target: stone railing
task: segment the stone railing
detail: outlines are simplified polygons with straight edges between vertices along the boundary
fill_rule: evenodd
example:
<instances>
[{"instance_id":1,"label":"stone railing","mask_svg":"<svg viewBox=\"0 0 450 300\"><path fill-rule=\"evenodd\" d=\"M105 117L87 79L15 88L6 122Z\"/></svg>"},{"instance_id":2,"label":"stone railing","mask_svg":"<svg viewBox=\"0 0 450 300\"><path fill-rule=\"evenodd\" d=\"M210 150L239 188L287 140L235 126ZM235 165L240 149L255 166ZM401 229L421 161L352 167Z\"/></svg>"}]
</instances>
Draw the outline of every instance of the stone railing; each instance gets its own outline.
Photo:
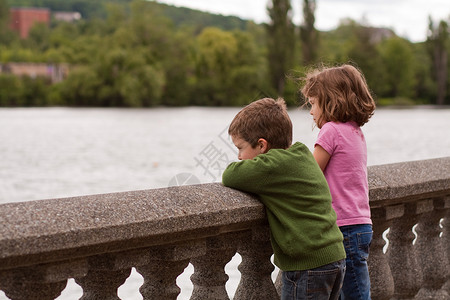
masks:
<instances>
[{"instance_id":1,"label":"stone railing","mask_svg":"<svg viewBox=\"0 0 450 300\"><path fill-rule=\"evenodd\" d=\"M438 159L376 166L369 167L370 200L374 232L374 236L369 257L369 266L373 299L450 299L450 157ZM387 238L389 242L386 253L382 253L385 245L382 235L389 228Z\"/></svg>"},{"instance_id":2,"label":"stone railing","mask_svg":"<svg viewBox=\"0 0 450 300\"><path fill-rule=\"evenodd\" d=\"M83 289L82 299L118 299L117 290L129 276L132 266L143 276L144 282L139 291L144 299L176 299L180 291L175 280L191 262L195 270L191 278L193 285L192 299L229 299L225 286L228 277L223 268L238 251L243 259L239 267L241 278L233 299L280 299L270 275L274 269L270 261L272 253L263 206L252 196L213 183L169 188L6 204L0 205L0 289L11 299L56 299L65 287L69 278L73 278ZM448 299L450 291L449 260L450 157L438 159L369 167L370 195L374 226L374 237L369 262L372 284L372 299ZM389 228L389 244L384 254L385 242L381 235ZM414 226L417 238L413 233Z\"/></svg>"}]
</instances>

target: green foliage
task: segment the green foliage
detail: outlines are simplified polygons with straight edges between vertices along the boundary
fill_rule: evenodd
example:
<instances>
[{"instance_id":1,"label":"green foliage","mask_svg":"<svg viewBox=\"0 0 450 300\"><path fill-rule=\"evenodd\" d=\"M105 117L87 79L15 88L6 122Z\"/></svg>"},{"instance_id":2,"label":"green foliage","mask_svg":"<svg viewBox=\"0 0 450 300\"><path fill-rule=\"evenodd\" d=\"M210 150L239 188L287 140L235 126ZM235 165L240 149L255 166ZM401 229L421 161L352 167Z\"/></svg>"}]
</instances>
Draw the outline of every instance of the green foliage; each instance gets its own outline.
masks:
<instances>
[{"instance_id":1,"label":"green foliage","mask_svg":"<svg viewBox=\"0 0 450 300\"><path fill-rule=\"evenodd\" d=\"M102 103L97 102L97 94L99 93L101 86L101 81L100 79L92 68L85 66L80 66L71 71L67 79L59 86L59 90L62 99L66 101L67 105L76 106L101 106Z\"/></svg>"},{"instance_id":2,"label":"green foliage","mask_svg":"<svg viewBox=\"0 0 450 300\"><path fill-rule=\"evenodd\" d=\"M22 81L18 77L11 75L5 75L1 74L0 77L0 106L23 106L23 85Z\"/></svg>"},{"instance_id":3,"label":"green foliage","mask_svg":"<svg viewBox=\"0 0 450 300\"><path fill-rule=\"evenodd\" d=\"M41 53L29 48L23 48L19 45L15 44L8 47L0 46L0 58L1 62L42 62L44 59L44 55Z\"/></svg>"},{"instance_id":4,"label":"green foliage","mask_svg":"<svg viewBox=\"0 0 450 300\"><path fill-rule=\"evenodd\" d=\"M256 94L262 80L262 76L258 71L258 66L259 62L257 49L252 46L251 36L247 34L239 32L229 32L223 31L217 28L205 28L197 38L196 75L195 104L202 105L243 105L255 99L251 98Z\"/></svg>"},{"instance_id":5,"label":"green foliage","mask_svg":"<svg viewBox=\"0 0 450 300\"><path fill-rule=\"evenodd\" d=\"M357 65L363 72L370 88L379 99L401 99L413 99L418 103L423 103L421 99L432 98L433 88L430 82L430 65L429 60L426 56L423 45L415 44L403 39L397 38L393 33L385 32L382 36L379 29L363 26L351 20L344 20L336 30L321 34L321 57L325 57L325 61L338 63L351 62ZM384 103L395 103L392 101L385 101Z\"/></svg>"},{"instance_id":6,"label":"green foliage","mask_svg":"<svg viewBox=\"0 0 450 300\"><path fill-rule=\"evenodd\" d=\"M23 87L22 94L22 106L47 106L47 95L50 89L50 82L47 78L39 77L33 78L27 77L23 77L22 81Z\"/></svg>"},{"instance_id":7,"label":"green foliage","mask_svg":"<svg viewBox=\"0 0 450 300\"><path fill-rule=\"evenodd\" d=\"M268 9L271 23L260 25L233 17L226 17L160 4L154 1L130 0L0 0L0 63L17 62L61 63L70 65L69 75L62 82L51 83L49 79L41 78L18 77L0 73L0 106L43 106L47 105L149 107L160 105L174 106L187 105L242 106L259 98L283 96L289 105L298 106L300 102L296 79L313 63L322 62L329 65L350 62L358 66L363 72L380 105L408 105L412 103L434 103L445 88L449 88L450 74L442 75L442 71L448 69L450 62L443 63L450 48L449 31L445 21L438 26L430 25L428 42L415 44L391 34L381 35L379 29L364 26L352 20L344 20L335 30L320 33L314 29L314 6L316 1L304 0L304 24L297 29L292 22L290 0L272 0ZM28 38L23 40L8 28L8 5L45 6L52 10L77 11L82 13L84 19L70 23L53 20L50 27L39 24L33 27ZM447 92L444 103L450 103Z\"/></svg>"},{"instance_id":8,"label":"green foliage","mask_svg":"<svg viewBox=\"0 0 450 300\"><path fill-rule=\"evenodd\" d=\"M27 43L29 48L31 48L35 49L40 52L46 51L50 47L50 43L49 39L50 35L50 29L44 24L35 24L31 29L29 33L29 36L25 43Z\"/></svg>"},{"instance_id":9,"label":"green foliage","mask_svg":"<svg viewBox=\"0 0 450 300\"><path fill-rule=\"evenodd\" d=\"M272 0L271 4L267 8L268 13L270 18L270 22L267 26L267 40L269 67L269 76L272 86L280 96L284 94L285 84L285 77L289 68L294 65L295 33L295 29L292 20L292 8L289 0Z\"/></svg>"},{"instance_id":10,"label":"green foliage","mask_svg":"<svg viewBox=\"0 0 450 300\"><path fill-rule=\"evenodd\" d=\"M388 88L388 94L389 94L395 97L411 97L413 94L413 88L415 84L415 63L412 49L409 42L400 38L394 38L384 41L381 50L382 62L386 69L386 81Z\"/></svg>"},{"instance_id":11,"label":"green foliage","mask_svg":"<svg viewBox=\"0 0 450 300\"><path fill-rule=\"evenodd\" d=\"M0 74L0 106L43 106L47 105L47 96L50 86L48 79L40 77L33 78L27 77L23 77L21 78L13 75L5 74Z\"/></svg>"},{"instance_id":12,"label":"green foliage","mask_svg":"<svg viewBox=\"0 0 450 300\"><path fill-rule=\"evenodd\" d=\"M414 99L418 99L417 101L425 104L429 104L434 102L436 98L436 84L434 80L433 80L431 64L432 66L431 57L427 54L426 43L418 43L413 45L413 47L416 69L415 76Z\"/></svg>"},{"instance_id":13,"label":"green foliage","mask_svg":"<svg viewBox=\"0 0 450 300\"><path fill-rule=\"evenodd\" d=\"M314 14L316 6L316 0L303 0L303 23L300 27L300 36L302 52L303 62L304 65L308 65L314 62L317 58L317 52L319 44L318 33L314 26L315 20Z\"/></svg>"},{"instance_id":14,"label":"green foliage","mask_svg":"<svg viewBox=\"0 0 450 300\"><path fill-rule=\"evenodd\" d=\"M379 98L377 102L377 106L412 106L418 103L409 98L403 97L396 97L394 98ZM420 103L418 104L422 104L424 103Z\"/></svg>"},{"instance_id":15,"label":"green foliage","mask_svg":"<svg viewBox=\"0 0 450 300\"><path fill-rule=\"evenodd\" d=\"M153 106L159 104L162 92L162 88L164 80L160 70L147 64L145 60L145 49L135 49L131 52L121 48L110 49L105 55L98 57L98 62L91 67L80 67L71 72L61 89L63 99L67 99L69 105L80 106L110 106L133 107Z\"/></svg>"},{"instance_id":16,"label":"green foliage","mask_svg":"<svg viewBox=\"0 0 450 300\"><path fill-rule=\"evenodd\" d=\"M427 40L428 51L432 61L432 72L433 78L436 84L437 94L437 98L436 103L440 105L444 105L447 95L447 91L450 86L449 66L450 58L449 60L450 52L450 32L448 24L444 21L440 21L437 26L434 25L430 16L429 23L429 32Z\"/></svg>"},{"instance_id":17,"label":"green foliage","mask_svg":"<svg viewBox=\"0 0 450 300\"><path fill-rule=\"evenodd\" d=\"M16 34L11 31L9 27L9 23L10 19L9 15L10 13L10 8L6 0L0 0L0 45L7 45L11 43L14 39L16 35Z\"/></svg>"},{"instance_id":18,"label":"green foliage","mask_svg":"<svg viewBox=\"0 0 450 300\"><path fill-rule=\"evenodd\" d=\"M0 28L2 32L2 34L8 25L9 19L9 6L6 0L0 0Z\"/></svg>"},{"instance_id":19,"label":"green foliage","mask_svg":"<svg viewBox=\"0 0 450 300\"><path fill-rule=\"evenodd\" d=\"M373 33L371 28L355 25L353 28L352 41L349 45L348 50L348 58L360 68L364 75L369 86L376 91L379 96L382 96L388 88L386 83L387 81L388 69L387 71L386 66L382 60L382 56L379 51L378 47L378 43L372 40Z\"/></svg>"}]
</instances>

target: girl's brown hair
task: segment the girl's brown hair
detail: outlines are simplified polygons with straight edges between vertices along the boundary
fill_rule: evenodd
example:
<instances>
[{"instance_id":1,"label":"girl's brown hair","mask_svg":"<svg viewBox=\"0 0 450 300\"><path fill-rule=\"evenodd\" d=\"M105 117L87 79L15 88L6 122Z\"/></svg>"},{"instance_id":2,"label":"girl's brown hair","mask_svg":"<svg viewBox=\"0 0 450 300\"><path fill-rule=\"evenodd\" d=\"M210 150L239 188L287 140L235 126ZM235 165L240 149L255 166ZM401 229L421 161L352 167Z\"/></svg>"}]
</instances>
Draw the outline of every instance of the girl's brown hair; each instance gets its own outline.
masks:
<instances>
[{"instance_id":1,"label":"girl's brown hair","mask_svg":"<svg viewBox=\"0 0 450 300\"><path fill-rule=\"evenodd\" d=\"M231 123L228 131L229 135L241 138L250 144L253 148L256 147L260 138L264 139L269 143L268 148L273 149L277 148L286 149L290 147L292 142L292 123L288 114L285 102L281 97L276 100L269 98L264 98L251 103L242 109L235 117Z\"/></svg>"},{"instance_id":2,"label":"girl's brown hair","mask_svg":"<svg viewBox=\"0 0 450 300\"><path fill-rule=\"evenodd\" d=\"M307 102L309 98L314 98L321 113L319 117L316 121L319 125L329 121L342 122L355 121L359 126L363 126L370 118L373 114L376 106L363 74L355 67L349 64L345 64L341 66L317 69L307 74L305 78L305 83L301 91Z\"/></svg>"}]
</instances>

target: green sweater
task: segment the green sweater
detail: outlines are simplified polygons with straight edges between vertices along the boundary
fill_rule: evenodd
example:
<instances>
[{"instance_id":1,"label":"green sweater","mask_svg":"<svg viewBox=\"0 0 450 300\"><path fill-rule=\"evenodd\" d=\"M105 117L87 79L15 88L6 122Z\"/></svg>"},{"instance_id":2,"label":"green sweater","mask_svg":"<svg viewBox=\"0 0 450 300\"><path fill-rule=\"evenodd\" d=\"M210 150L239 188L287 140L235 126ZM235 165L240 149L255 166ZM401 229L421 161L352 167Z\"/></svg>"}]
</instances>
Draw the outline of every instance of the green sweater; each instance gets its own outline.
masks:
<instances>
[{"instance_id":1,"label":"green sweater","mask_svg":"<svg viewBox=\"0 0 450 300\"><path fill-rule=\"evenodd\" d=\"M231 163L223 173L222 182L226 186L257 195L266 208L267 216L271 231L271 241L274 253L274 262L282 271L307 270L322 266L345 258L345 251L343 245L343 237L340 230L336 224L336 215L331 204L331 195L325 178L309 149L301 143L297 142L288 149L271 149L267 153L258 155L253 160L245 160Z\"/></svg>"}]
</instances>

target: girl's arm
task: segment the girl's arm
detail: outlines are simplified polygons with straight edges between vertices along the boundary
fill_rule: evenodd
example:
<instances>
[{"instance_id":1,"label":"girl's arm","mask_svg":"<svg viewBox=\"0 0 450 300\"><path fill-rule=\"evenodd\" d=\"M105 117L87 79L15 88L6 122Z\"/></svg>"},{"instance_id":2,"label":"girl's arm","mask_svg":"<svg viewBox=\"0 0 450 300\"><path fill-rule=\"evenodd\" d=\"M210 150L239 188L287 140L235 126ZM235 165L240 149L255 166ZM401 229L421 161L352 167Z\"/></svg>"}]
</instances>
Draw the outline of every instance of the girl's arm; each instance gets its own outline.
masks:
<instances>
[{"instance_id":1,"label":"girl's arm","mask_svg":"<svg viewBox=\"0 0 450 300\"><path fill-rule=\"evenodd\" d=\"M322 171L324 171L326 167L331 156L330 155L324 148L317 144L316 144L314 148L313 155L318 164Z\"/></svg>"}]
</instances>

